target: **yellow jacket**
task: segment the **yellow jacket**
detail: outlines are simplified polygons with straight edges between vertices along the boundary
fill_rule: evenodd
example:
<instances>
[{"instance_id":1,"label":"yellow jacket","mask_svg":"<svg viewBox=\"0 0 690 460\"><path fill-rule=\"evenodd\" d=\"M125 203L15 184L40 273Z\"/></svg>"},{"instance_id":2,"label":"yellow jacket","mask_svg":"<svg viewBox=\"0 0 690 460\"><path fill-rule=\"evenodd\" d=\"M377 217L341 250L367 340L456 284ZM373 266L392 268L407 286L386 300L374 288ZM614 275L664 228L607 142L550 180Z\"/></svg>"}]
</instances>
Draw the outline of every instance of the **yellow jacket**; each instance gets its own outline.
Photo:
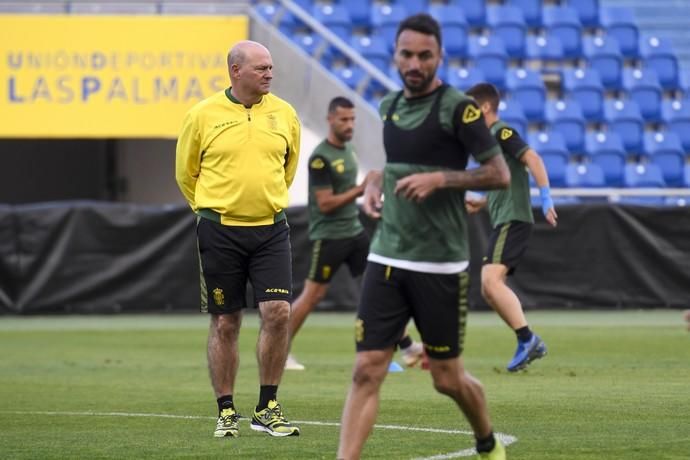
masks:
<instances>
[{"instance_id":1,"label":"yellow jacket","mask_svg":"<svg viewBox=\"0 0 690 460\"><path fill-rule=\"evenodd\" d=\"M176 180L182 193L194 211L205 217L213 214L223 225L246 226L268 225L281 218L288 203L288 189L294 178L298 162L301 130L300 123L295 110L285 101L270 93L263 96L261 101L250 108L246 108L230 94L230 90L226 89L196 104L186 114L176 148Z\"/></svg>"}]
</instances>

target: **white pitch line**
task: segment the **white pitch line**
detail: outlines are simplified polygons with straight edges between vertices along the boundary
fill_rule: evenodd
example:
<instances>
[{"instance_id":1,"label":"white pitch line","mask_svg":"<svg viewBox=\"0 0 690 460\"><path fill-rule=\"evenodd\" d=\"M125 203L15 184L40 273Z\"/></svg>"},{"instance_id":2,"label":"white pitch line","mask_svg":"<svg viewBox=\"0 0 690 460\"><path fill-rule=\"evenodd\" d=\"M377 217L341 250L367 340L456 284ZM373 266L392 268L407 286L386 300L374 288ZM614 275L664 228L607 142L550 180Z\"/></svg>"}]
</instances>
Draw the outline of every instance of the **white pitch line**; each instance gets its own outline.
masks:
<instances>
[{"instance_id":1,"label":"white pitch line","mask_svg":"<svg viewBox=\"0 0 690 460\"><path fill-rule=\"evenodd\" d=\"M145 417L156 418L189 419L197 420L202 419L206 420L210 419L215 420L215 417L207 416L143 413L115 412L73 411L0 411L0 413L20 415L41 415L64 416L89 416L112 417ZM453 430L405 426L391 425L374 425L374 429L382 429L431 433L452 434L473 435L473 432L464 430ZM470 448L454 452L427 457L417 458L413 460L444 460L471 456L477 453L474 448ZM339 427L341 423L333 422L307 421L295 421L293 422L306 425ZM501 433L496 433L505 446L512 444L517 441L517 437ZM248 420L247 416L243 418Z\"/></svg>"}]
</instances>

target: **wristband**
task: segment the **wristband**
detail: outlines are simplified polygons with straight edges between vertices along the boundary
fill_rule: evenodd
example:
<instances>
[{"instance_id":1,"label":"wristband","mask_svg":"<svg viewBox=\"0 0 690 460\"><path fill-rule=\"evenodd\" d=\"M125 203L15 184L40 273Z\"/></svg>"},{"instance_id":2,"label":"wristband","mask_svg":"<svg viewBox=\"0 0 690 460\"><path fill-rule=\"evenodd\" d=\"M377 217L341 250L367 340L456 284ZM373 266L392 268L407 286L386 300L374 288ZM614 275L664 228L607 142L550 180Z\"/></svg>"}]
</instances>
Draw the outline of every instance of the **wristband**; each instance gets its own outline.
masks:
<instances>
[{"instance_id":1,"label":"wristband","mask_svg":"<svg viewBox=\"0 0 690 460\"><path fill-rule=\"evenodd\" d=\"M550 190L549 186L544 186L539 188L539 192L541 200L541 205L544 216L546 216L549 210L554 207L553 201L550 195Z\"/></svg>"}]
</instances>

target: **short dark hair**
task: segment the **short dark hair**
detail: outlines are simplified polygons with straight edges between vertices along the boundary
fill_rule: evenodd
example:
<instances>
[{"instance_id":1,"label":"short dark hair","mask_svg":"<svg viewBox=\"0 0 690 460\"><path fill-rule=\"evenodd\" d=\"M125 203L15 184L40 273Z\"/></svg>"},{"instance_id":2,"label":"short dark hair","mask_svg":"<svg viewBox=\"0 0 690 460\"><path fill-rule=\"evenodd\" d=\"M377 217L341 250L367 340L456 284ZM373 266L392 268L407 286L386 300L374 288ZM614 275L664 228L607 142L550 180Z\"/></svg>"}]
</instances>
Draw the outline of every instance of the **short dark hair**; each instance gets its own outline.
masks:
<instances>
[{"instance_id":1,"label":"short dark hair","mask_svg":"<svg viewBox=\"0 0 690 460\"><path fill-rule=\"evenodd\" d=\"M442 48L441 28L438 22L431 16L425 13L420 13L408 17L399 24L395 38L396 43L401 33L405 30L412 30L427 35L433 35L436 39L440 48Z\"/></svg>"},{"instance_id":2,"label":"short dark hair","mask_svg":"<svg viewBox=\"0 0 690 460\"><path fill-rule=\"evenodd\" d=\"M480 105L486 102L489 103L493 112L498 112L498 108L500 100L500 93L494 85L489 83L480 83L475 85L465 92L466 94L474 98Z\"/></svg>"},{"instance_id":3,"label":"short dark hair","mask_svg":"<svg viewBox=\"0 0 690 460\"><path fill-rule=\"evenodd\" d=\"M334 113L338 107L346 108L350 109L355 107L352 101L345 97L339 96L332 99L329 104L328 109L328 113Z\"/></svg>"}]
</instances>

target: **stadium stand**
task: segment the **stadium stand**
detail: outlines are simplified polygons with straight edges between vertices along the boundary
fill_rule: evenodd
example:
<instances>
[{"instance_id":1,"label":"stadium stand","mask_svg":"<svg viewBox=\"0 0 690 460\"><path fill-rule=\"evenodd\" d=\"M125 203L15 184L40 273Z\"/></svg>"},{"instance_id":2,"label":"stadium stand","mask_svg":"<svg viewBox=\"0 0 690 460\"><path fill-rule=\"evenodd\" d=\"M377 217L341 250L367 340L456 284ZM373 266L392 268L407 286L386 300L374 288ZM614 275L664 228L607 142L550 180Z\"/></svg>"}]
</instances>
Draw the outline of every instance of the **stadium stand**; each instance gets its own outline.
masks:
<instances>
[{"instance_id":1,"label":"stadium stand","mask_svg":"<svg viewBox=\"0 0 690 460\"><path fill-rule=\"evenodd\" d=\"M586 135L585 144L585 152L590 162L597 165L602 169L604 176L605 184L610 187L617 187L622 185L623 179L623 171L627 155L625 151L623 143L619 135L614 132L591 132Z\"/></svg>"},{"instance_id":2,"label":"stadium stand","mask_svg":"<svg viewBox=\"0 0 690 460\"><path fill-rule=\"evenodd\" d=\"M514 59L516 58L521 59L525 57L525 39L527 35L527 25L522 10L514 6L494 5L487 8L487 26L492 29L492 34L500 38L503 42L509 56Z\"/></svg>"},{"instance_id":3,"label":"stadium stand","mask_svg":"<svg viewBox=\"0 0 690 460\"><path fill-rule=\"evenodd\" d=\"M475 67L482 71L486 80L494 85L501 91L505 90L505 80L509 62L509 57L502 39L496 36L476 36L470 38L468 52L469 57L473 62Z\"/></svg>"},{"instance_id":4,"label":"stadium stand","mask_svg":"<svg viewBox=\"0 0 690 460\"><path fill-rule=\"evenodd\" d=\"M603 120L604 94L605 90L599 74L595 69L588 68L582 69L565 69L563 72L562 89L564 96L579 103L582 110L583 115L588 122L600 122Z\"/></svg>"},{"instance_id":5,"label":"stadium stand","mask_svg":"<svg viewBox=\"0 0 690 460\"><path fill-rule=\"evenodd\" d=\"M623 64L623 56L618 43L615 38L598 36L594 37L590 36L583 37L583 55L589 67L598 71L605 89L615 91L621 89Z\"/></svg>"},{"instance_id":6,"label":"stadium stand","mask_svg":"<svg viewBox=\"0 0 690 460\"><path fill-rule=\"evenodd\" d=\"M540 74L535 71L521 68L509 70L506 80L506 87L512 99L518 102L524 110L525 117L531 122L542 122L544 119L544 107L546 100L546 88Z\"/></svg>"},{"instance_id":7,"label":"stadium stand","mask_svg":"<svg viewBox=\"0 0 690 460\"><path fill-rule=\"evenodd\" d=\"M600 20L602 28L605 30L607 36L615 38L619 45L622 53L627 58L636 59L639 55L639 32L635 22L634 13L630 8L620 7L602 7L600 11Z\"/></svg>"},{"instance_id":8,"label":"stadium stand","mask_svg":"<svg viewBox=\"0 0 690 460\"><path fill-rule=\"evenodd\" d=\"M567 6L545 6L543 10L543 20L544 26L549 33L559 38L563 47L564 57L572 59L577 59L581 57L582 51L582 43L581 39L582 31L582 25L576 10Z\"/></svg>"}]
</instances>

